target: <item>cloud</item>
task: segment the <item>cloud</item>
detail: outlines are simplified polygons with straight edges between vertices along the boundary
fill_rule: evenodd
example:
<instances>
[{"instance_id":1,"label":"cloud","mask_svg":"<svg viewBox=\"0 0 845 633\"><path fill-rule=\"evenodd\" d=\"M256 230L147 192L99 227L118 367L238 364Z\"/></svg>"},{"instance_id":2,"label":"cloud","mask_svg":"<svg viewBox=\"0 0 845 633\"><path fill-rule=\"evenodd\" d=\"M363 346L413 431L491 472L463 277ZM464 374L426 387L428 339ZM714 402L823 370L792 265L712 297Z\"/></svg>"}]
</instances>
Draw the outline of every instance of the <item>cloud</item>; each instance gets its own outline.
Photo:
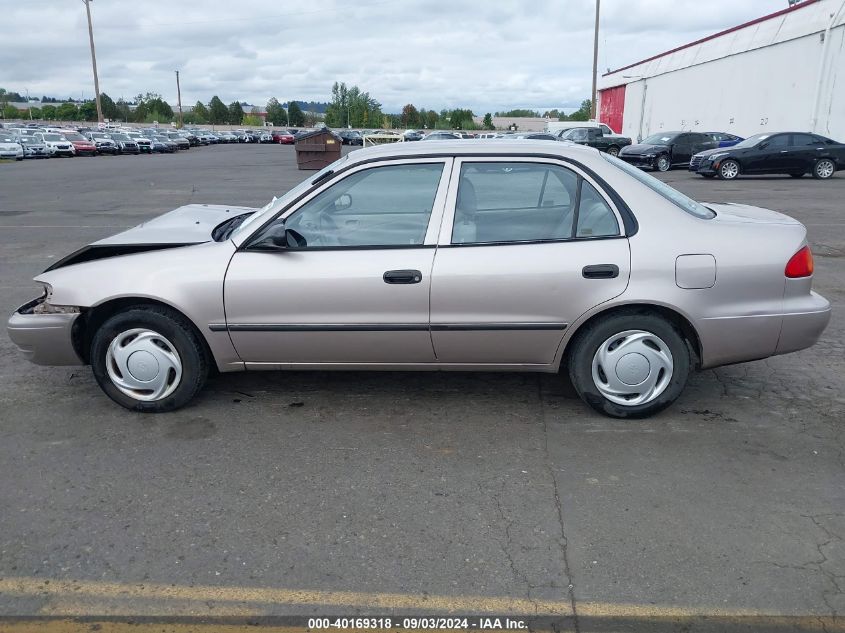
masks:
<instances>
[{"instance_id":1,"label":"cloud","mask_svg":"<svg viewBox=\"0 0 845 633\"><path fill-rule=\"evenodd\" d=\"M116 99L154 91L175 103L175 69L180 69L183 103L206 102L216 93L226 104L236 99L262 105L271 98L327 101L334 80L357 85L383 103L385 111L398 112L406 102L424 108L468 107L479 113L516 108L576 107L590 93L594 0L401 0L314 0L290 8L273 0L257 0L237 5L219 0L145 0L142 5L124 0L97 0L91 4L102 90ZM93 89L84 4L65 0L28 0L4 9L4 22L16 26L5 31L3 79L5 89L39 95L91 97ZM712 0L704 4L697 0L605 0L602 6L599 69L622 66L783 7L783 0Z\"/></svg>"}]
</instances>

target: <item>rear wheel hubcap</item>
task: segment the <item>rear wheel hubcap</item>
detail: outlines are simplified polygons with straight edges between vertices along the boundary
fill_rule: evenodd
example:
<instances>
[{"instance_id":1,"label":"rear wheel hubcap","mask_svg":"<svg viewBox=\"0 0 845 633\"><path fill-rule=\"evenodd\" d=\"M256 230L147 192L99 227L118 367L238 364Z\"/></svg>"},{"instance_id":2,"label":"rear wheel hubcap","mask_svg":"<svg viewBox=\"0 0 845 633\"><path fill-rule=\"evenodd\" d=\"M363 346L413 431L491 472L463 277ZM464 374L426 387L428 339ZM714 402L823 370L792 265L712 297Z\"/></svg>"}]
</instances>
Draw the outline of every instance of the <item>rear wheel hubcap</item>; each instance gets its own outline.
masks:
<instances>
[{"instance_id":1,"label":"rear wheel hubcap","mask_svg":"<svg viewBox=\"0 0 845 633\"><path fill-rule=\"evenodd\" d=\"M820 161L817 165L817 173L823 178L827 178L833 175L834 169L833 165L830 161L824 160L826 161Z\"/></svg>"},{"instance_id":2,"label":"rear wheel hubcap","mask_svg":"<svg viewBox=\"0 0 845 633\"><path fill-rule=\"evenodd\" d=\"M627 330L607 338L598 348L594 355L592 366L592 375L595 386L604 397L616 404L624 406L634 406L650 403L664 392L671 382L674 367L672 355L667 344L655 334L642 330Z\"/></svg>"}]
</instances>

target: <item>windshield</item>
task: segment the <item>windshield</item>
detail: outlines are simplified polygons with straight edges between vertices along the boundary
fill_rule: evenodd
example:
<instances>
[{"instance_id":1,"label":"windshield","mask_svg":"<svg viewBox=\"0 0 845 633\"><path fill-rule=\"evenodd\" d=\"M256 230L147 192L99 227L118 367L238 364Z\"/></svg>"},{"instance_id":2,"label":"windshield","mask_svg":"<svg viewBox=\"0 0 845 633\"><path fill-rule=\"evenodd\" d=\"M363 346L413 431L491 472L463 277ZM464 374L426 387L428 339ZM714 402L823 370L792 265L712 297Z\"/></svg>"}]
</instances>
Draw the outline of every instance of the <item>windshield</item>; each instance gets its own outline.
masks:
<instances>
[{"instance_id":1,"label":"windshield","mask_svg":"<svg viewBox=\"0 0 845 633\"><path fill-rule=\"evenodd\" d=\"M701 219L711 219L716 216L715 212L683 194L662 181L627 163L602 151L601 156L612 164L648 187L653 191L691 215Z\"/></svg>"},{"instance_id":2,"label":"windshield","mask_svg":"<svg viewBox=\"0 0 845 633\"><path fill-rule=\"evenodd\" d=\"M92 133L91 137L98 139L109 139L109 138L106 134L102 133Z\"/></svg>"},{"instance_id":3,"label":"windshield","mask_svg":"<svg viewBox=\"0 0 845 633\"><path fill-rule=\"evenodd\" d=\"M72 141L85 141L88 140L84 138L81 134L75 133L66 133L65 136L66 139Z\"/></svg>"},{"instance_id":4,"label":"windshield","mask_svg":"<svg viewBox=\"0 0 845 633\"><path fill-rule=\"evenodd\" d=\"M229 237L234 238L243 233L245 229L251 225L254 221L260 217L268 218L278 212L286 205L300 195L304 193L312 187L312 183L320 179L325 175L336 170L343 162L347 160L347 156L343 156L326 167L313 176L310 176L305 180L278 198L274 197L270 202L248 218L238 227L232 233Z\"/></svg>"},{"instance_id":5,"label":"windshield","mask_svg":"<svg viewBox=\"0 0 845 633\"><path fill-rule=\"evenodd\" d=\"M669 134L663 133L665 134L655 134L648 137L641 141L642 144L659 145L665 145L672 141L675 135Z\"/></svg>"},{"instance_id":6,"label":"windshield","mask_svg":"<svg viewBox=\"0 0 845 633\"><path fill-rule=\"evenodd\" d=\"M771 136L771 134L757 134L747 138L739 143L734 145L732 149L743 148L750 148L755 146L759 143L763 141Z\"/></svg>"},{"instance_id":7,"label":"windshield","mask_svg":"<svg viewBox=\"0 0 845 633\"><path fill-rule=\"evenodd\" d=\"M15 142L16 142L13 138L12 136L5 134L0 134L0 142L10 143Z\"/></svg>"},{"instance_id":8,"label":"windshield","mask_svg":"<svg viewBox=\"0 0 845 633\"><path fill-rule=\"evenodd\" d=\"M58 134L43 134L44 141L57 142L65 140L67 140L65 138Z\"/></svg>"},{"instance_id":9,"label":"windshield","mask_svg":"<svg viewBox=\"0 0 845 633\"><path fill-rule=\"evenodd\" d=\"M126 141L130 140L128 136L124 134L114 133L112 133L111 136L112 139L122 141Z\"/></svg>"}]
</instances>

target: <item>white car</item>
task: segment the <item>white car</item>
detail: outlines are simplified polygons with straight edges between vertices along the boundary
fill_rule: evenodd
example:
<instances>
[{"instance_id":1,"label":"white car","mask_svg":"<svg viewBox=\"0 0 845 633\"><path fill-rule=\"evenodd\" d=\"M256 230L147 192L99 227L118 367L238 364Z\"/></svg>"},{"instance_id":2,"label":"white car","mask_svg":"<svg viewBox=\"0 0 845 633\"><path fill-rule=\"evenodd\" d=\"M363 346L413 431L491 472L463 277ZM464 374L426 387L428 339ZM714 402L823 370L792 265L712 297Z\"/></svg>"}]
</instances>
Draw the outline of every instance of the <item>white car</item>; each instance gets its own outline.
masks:
<instances>
[{"instance_id":1,"label":"white car","mask_svg":"<svg viewBox=\"0 0 845 633\"><path fill-rule=\"evenodd\" d=\"M0 132L0 158L9 159L13 158L19 161L23 160L24 156L24 150L20 143L17 142L12 135L6 132Z\"/></svg>"},{"instance_id":2,"label":"white car","mask_svg":"<svg viewBox=\"0 0 845 633\"><path fill-rule=\"evenodd\" d=\"M73 144L60 134L47 132L41 132L33 135L36 139L41 140L46 147L49 157L64 156L75 156L76 152Z\"/></svg>"}]
</instances>

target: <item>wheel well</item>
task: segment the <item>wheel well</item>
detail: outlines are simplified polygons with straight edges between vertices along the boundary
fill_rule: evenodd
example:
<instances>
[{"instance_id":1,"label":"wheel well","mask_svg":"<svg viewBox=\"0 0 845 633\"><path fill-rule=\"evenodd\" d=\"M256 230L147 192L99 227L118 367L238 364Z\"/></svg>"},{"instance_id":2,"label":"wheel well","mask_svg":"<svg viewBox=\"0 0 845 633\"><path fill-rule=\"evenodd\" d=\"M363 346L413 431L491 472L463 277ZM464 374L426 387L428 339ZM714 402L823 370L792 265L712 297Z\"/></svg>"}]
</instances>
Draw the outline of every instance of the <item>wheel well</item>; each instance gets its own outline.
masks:
<instances>
[{"instance_id":1,"label":"wheel well","mask_svg":"<svg viewBox=\"0 0 845 633\"><path fill-rule=\"evenodd\" d=\"M164 302L144 297L123 297L105 302L83 312L80 318L76 320L72 334L73 345L76 352L86 364L90 363L89 353L94 334L105 321L119 312L132 307L157 306L165 308L178 314L194 331L201 343L210 367L215 367L214 358L205 338L190 318L174 307Z\"/></svg>"},{"instance_id":2,"label":"wheel well","mask_svg":"<svg viewBox=\"0 0 845 633\"><path fill-rule=\"evenodd\" d=\"M575 333L569 340L566 345L561 363L562 368L568 366L569 354L573 346L573 342L594 323L611 315L626 314L657 314L673 324L678 328L687 342L694 357L694 363L696 367L700 366L702 355L701 342L697 332L688 319L678 312L668 307L652 304L626 304L609 308L595 314L579 325Z\"/></svg>"}]
</instances>

